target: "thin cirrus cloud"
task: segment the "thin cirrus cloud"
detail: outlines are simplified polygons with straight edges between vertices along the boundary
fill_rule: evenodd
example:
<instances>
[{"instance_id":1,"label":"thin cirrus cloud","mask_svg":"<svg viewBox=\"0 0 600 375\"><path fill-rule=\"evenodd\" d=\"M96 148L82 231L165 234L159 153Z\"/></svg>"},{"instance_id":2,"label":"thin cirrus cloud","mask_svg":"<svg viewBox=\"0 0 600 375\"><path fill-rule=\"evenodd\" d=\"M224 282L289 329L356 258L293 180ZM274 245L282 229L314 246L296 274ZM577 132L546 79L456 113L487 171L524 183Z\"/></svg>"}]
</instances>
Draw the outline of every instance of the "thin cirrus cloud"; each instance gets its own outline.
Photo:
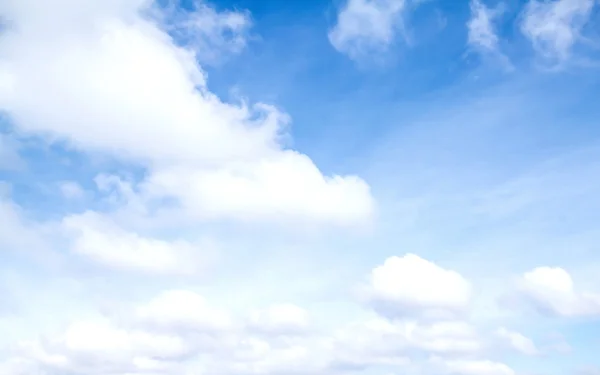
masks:
<instances>
[{"instance_id":1,"label":"thin cirrus cloud","mask_svg":"<svg viewBox=\"0 0 600 375\"><path fill-rule=\"evenodd\" d=\"M338 14L336 23L328 33L329 41L335 49L353 59L358 59L371 52L385 50L394 40L399 31L402 13L406 6L406 0L386 0L382 1L366 0L348 0L341 8Z\"/></svg>"},{"instance_id":2,"label":"thin cirrus cloud","mask_svg":"<svg viewBox=\"0 0 600 375\"><path fill-rule=\"evenodd\" d=\"M593 0L558 0L545 2L533 0L528 2L523 12L520 28L524 36L529 39L534 49L544 63L559 67L572 60L574 48L582 43L586 39L582 31L589 21L593 10L598 4Z\"/></svg>"}]
</instances>

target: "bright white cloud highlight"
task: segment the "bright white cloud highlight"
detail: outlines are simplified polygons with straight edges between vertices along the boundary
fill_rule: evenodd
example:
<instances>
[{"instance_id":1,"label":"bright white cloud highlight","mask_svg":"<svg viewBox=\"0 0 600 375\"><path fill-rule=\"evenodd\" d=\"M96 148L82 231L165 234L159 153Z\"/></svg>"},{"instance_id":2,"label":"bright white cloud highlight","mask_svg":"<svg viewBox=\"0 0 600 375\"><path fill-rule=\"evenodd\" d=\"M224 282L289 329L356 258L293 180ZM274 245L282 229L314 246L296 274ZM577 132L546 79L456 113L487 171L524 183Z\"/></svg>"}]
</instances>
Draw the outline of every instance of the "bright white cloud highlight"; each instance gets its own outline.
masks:
<instances>
[{"instance_id":1,"label":"bright white cloud highlight","mask_svg":"<svg viewBox=\"0 0 600 375\"><path fill-rule=\"evenodd\" d=\"M329 39L334 48L354 59L361 57L364 53L383 50L392 43L402 22L401 16L406 4L406 0L347 0L337 16L337 24L328 32Z\"/></svg>"},{"instance_id":2,"label":"bright white cloud highlight","mask_svg":"<svg viewBox=\"0 0 600 375\"><path fill-rule=\"evenodd\" d=\"M523 294L534 303L534 306L544 312L568 317L600 315L600 293L596 293L577 290L569 273L563 269L558 267L538 267L524 274L520 282L520 289Z\"/></svg>"},{"instance_id":3,"label":"bright white cloud highlight","mask_svg":"<svg viewBox=\"0 0 600 375\"><path fill-rule=\"evenodd\" d=\"M559 0L545 1L531 0L527 5L522 16L521 31L531 42L537 53L544 59L554 64L561 64L566 62L570 59L573 49L582 38L581 32L589 20L592 10L597 2L593 0Z\"/></svg>"},{"instance_id":4,"label":"bright white cloud highlight","mask_svg":"<svg viewBox=\"0 0 600 375\"><path fill-rule=\"evenodd\" d=\"M470 300L471 294L471 286L465 278L455 271L445 269L414 254L409 254L402 257L392 257L387 259L384 264L374 269L370 276L370 283L367 289L368 298L377 310L393 315L407 315L416 314L435 315L460 312L466 308Z\"/></svg>"}]
</instances>

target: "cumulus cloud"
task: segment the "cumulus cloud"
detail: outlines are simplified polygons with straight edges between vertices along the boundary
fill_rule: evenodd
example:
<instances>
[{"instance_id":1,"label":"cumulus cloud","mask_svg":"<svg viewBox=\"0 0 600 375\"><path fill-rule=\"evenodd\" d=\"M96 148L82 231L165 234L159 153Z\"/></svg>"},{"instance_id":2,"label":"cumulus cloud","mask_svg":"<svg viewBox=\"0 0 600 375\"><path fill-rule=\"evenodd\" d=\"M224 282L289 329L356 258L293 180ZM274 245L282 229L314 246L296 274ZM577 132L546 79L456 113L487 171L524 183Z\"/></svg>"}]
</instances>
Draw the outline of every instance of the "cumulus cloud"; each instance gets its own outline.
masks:
<instances>
[{"instance_id":1,"label":"cumulus cloud","mask_svg":"<svg viewBox=\"0 0 600 375\"><path fill-rule=\"evenodd\" d=\"M535 50L542 59L550 63L559 65L568 61L571 57L573 49L582 39L582 33L584 26L588 23L591 13L597 2L593 0L558 0L546 1L530 0L527 5L522 16L521 31L531 42Z\"/></svg>"},{"instance_id":2,"label":"cumulus cloud","mask_svg":"<svg viewBox=\"0 0 600 375\"><path fill-rule=\"evenodd\" d=\"M365 291L367 298L376 310L391 316L420 315L435 317L443 317L459 313L467 308L471 297L471 285L465 278L456 271L444 269L438 265L413 254L408 254L402 257L392 257L387 259L384 264L374 269L370 276L369 283Z\"/></svg>"},{"instance_id":3,"label":"cumulus cloud","mask_svg":"<svg viewBox=\"0 0 600 375\"><path fill-rule=\"evenodd\" d=\"M374 366L390 366L407 369L411 366L420 365L441 370L445 373L490 374L511 374L509 366L483 359L483 342L475 327L459 321L429 323L412 320L389 320L383 317L372 318L323 330L315 330L313 323L307 321L305 309L287 304L276 304L266 309L250 312L251 322L259 322L261 327L294 327L296 334L302 330L308 334L279 336L256 331L254 327L241 323L247 320L216 307L197 293L187 290L170 290L160 294L150 301L134 307L118 319L110 319L100 315L72 321L62 333L21 343L14 356L0 366L0 371L9 369L14 375L36 372L48 374L68 373L73 374L173 374L206 372L224 374L275 374L292 372L301 374L348 373ZM431 363L417 363L424 355L434 356Z\"/></svg>"},{"instance_id":4,"label":"cumulus cloud","mask_svg":"<svg viewBox=\"0 0 600 375\"><path fill-rule=\"evenodd\" d=\"M361 178L350 176L324 176L307 156L285 148L283 143L290 118L276 107L260 103L225 103L208 90L206 83L206 74L196 62L196 47L177 40L179 34L155 16L162 11L143 0L111 1L12 1L2 2L0 16L10 21L0 37L0 74L8 79L0 91L0 109L5 110L20 131L63 143L78 150L109 155L148 169L147 178L140 183L153 201L172 199L194 218L277 220L287 217L345 224L366 221L372 216L374 203L367 184ZM207 36L211 47L229 40L213 36L224 33L240 39L246 24L246 15L229 12L222 13L197 2L196 13L187 14L182 27L193 29L191 37ZM175 15L171 25L180 25Z\"/></svg>"},{"instance_id":5,"label":"cumulus cloud","mask_svg":"<svg viewBox=\"0 0 600 375\"><path fill-rule=\"evenodd\" d=\"M72 242L71 248L74 253L82 255L100 264L113 268L159 274L189 274L199 270L202 262L202 255L211 253L211 249L201 248L210 244L196 245L183 240L169 242L160 239L144 237L134 232L128 232L120 227L109 218L90 211L83 214L69 216L63 219L62 226Z\"/></svg>"},{"instance_id":6,"label":"cumulus cloud","mask_svg":"<svg viewBox=\"0 0 600 375\"><path fill-rule=\"evenodd\" d=\"M406 6L406 0L385 0L381 1L371 0L348 0L339 11L336 24L328 33L329 40L335 49L354 59L361 57L365 53L384 50L392 43L401 25L401 15Z\"/></svg>"},{"instance_id":7,"label":"cumulus cloud","mask_svg":"<svg viewBox=\"0 0 600 375\"><path fill-rule=\"evenodd\" d=\"M564 269L557 267L538 267L524 274L520 280L519 284L520 292L538 309L543 312L567 317L588 316L595 316L600 315L600 293L596 293L587 291L580 291L576 289L570 274Z\"/></svg>"}]
</instances>

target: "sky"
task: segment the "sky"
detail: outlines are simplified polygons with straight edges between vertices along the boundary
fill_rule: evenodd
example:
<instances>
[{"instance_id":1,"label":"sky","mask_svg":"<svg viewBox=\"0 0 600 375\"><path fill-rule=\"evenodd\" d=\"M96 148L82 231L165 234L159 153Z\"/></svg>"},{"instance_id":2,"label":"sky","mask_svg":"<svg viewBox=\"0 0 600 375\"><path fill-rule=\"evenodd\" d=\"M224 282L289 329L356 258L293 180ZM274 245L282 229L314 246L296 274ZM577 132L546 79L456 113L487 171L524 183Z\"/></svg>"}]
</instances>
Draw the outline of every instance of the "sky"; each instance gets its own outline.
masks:
<instances>
[{"instance_id":1,"label":"sky","mask_svg":"<svg viewBox=\"0 0 600 375\"><path fill-rule=\"evenodd\" d=\"M600 3L596 0L222 0L0 0L0 375L600 375L600 229L600 105Z\"/></svg>"}]
</instances>

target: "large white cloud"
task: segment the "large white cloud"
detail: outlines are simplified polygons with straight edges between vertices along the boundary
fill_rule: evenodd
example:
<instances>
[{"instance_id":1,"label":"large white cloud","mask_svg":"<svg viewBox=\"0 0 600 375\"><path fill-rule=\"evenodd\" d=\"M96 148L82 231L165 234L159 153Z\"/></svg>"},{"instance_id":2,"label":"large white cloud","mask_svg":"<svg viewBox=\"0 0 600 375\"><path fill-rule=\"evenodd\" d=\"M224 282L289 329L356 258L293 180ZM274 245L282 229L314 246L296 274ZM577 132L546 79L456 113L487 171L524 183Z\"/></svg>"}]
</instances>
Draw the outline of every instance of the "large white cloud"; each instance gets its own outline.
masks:
<instances>
[{"instance_id":1,"label":"large white cloud","mask_svg":"<svg viewBox=\"0 0 600 375\"><path fill-rule=\"evenodd\" d=\"M160 18L161 10L147 1L66 1L22 1L10 0L0 5L0 16L8 21L0 39L0 75L5 78L0 89L0 108L8 113L19 130L55 141L62 141L78 150L108 154L147 167L149 171L145 187L153 194L161 193L178 201L183 208L198 217L279 219L288 216L324 222L351 223L368 219L373 212L373 202L367 183L356 177L325 177L307 156L283 149L282 137L285 133L290 117L270 105L226 104L208 90L205 73L196 62L196 56L210 46L194 43L180 45L179 41L202 37L211 39L210 47L230 41L217 36L244 31L244 14L209 12L203 3L186 20L170 15ZM180 23L176 41L167 32ZM230 31L223 34L220 30L224 27Z\"/></svg>"},{"instance_id":2,"label":"large white cloud","mask_svg":"<svg viewBox=\"0 0 600 375\"><path fill-rule=\"evenodd\" d=\"M111 319L98 314L72 321L63 332L19 344L17 352L0 366L0 373L19 375L28 373L55 374L162 374L166 375L199 373L236 374L269 374L294 373L298 374L351 373L360 370L385 366L405 370L412 369L424 374L430 366L445 373L476 374L508 374L512 370L506 365L485 360L484 341L475 327L465 322L455 321L431 323L408 320L391 321L381 317L363 319L351 324L340 323L322 330L306 320L306 310L290 304L276 304L267 309L256 310L250 314L252 325L243 324L247 320L216 307L197 293L187 290L173 290L163 292L150 301L133 307L129 312L122 312L118 319ZM272 330L293 327L295 334L281 336ZM433 363L421 360L429 355L434 359ZM260 327L270 329L257 331L257 323Z\"/></svg>"},{"instance_id":3,"label":"large white cloud","mask_svg":"<svg viewBox=\"0 0 600 375\"><path fill-rule=\"evenodd\" d=\"M527 299L533 303L535 307L545 313L549 313L567 317L586 316L596 316L600 315L600 293L585 291L579 291L575 286L570 274L564 269L557 267L537 267L523 275L519 282L519 290Z\"/></svg>"}]
</instances>

